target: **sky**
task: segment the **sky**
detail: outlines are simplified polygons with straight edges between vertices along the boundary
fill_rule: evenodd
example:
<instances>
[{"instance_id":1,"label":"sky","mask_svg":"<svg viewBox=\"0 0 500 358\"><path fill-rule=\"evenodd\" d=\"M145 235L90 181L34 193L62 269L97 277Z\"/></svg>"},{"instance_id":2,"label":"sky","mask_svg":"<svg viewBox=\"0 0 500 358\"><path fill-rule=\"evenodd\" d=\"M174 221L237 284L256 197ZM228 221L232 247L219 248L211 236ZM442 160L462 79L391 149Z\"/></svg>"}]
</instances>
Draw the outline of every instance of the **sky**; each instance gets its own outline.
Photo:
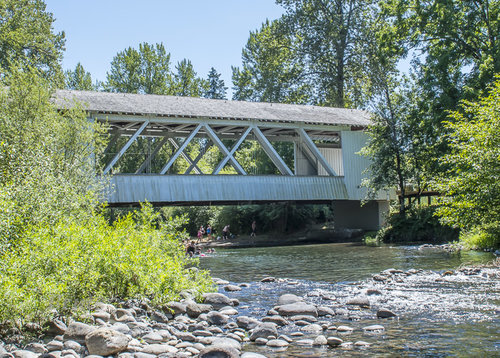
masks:
<instances>
[{"instance_id":1,"label":"sky","mask_svg":"<svg viewBox=\"0 0 500 358\"><path fill-rule=\"evenodd\" d=\"M231 66L241 66L241 52L249 37L250 31L258 30L266 19L273 20L281 16L285 11L272 0L45 0L47 11L53 13L55 19L54 28L56 32L64 31L66 36L66 48L63 61L63 69L74 69L79 61L92 76L92 80L104 81L112 60L117 53L129 47L138 48L139 43L146 42L153 44L162 42L171 56L172 69L181 59L190 59L199 77L206 78L212 66L221 74L230 95L232 86L231 75Z\"/></svg>"}]
</instances>

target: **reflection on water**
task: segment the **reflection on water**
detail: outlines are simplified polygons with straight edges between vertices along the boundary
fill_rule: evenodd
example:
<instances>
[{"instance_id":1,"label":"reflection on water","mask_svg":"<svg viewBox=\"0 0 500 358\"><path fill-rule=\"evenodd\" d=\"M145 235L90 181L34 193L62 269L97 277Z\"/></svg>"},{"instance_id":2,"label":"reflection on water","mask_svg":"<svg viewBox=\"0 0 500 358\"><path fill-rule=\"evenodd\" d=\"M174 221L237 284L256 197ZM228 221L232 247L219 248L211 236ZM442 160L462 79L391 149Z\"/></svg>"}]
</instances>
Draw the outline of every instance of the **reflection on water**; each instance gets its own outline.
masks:
<instances>
[{"instance_id":1,"label":"reflection on water","mask_svg":"<svg viewBox=\"0 0 500 358\"><path fill-rule=\"evenodd\" d=\"M251 345L243 349L262 353L269 357L334 357L338 356L361 357L446 357L450 356L469 357L487 357L500 356L500 275L497 269L484 270L478 275L472 276L462 273L451 275L442 275L442 271L455 269L465 265L486 263L494 259L492 254L480 252L468 252L452 253L434 249L420 249L416 246L386 247L369 247L346 244L319 245L220 250L214 255L200 258L200 267L209 269L214 277L219 277L235 283L250 282L250 287L230 295L241 300L240 314L263 318L276 303L280 294L293 293L305 297L306 301L335 308L344 308L348 298L366 294L368 288L381 290L381 295L370 296L372 307L367 310L349 310L348 315L337 315L329 319L327 324L352 326L355 330L344 341L368 341L372 346L367 349L355 348L349 351L308 346L304 347L292 344L286 351L270 353L269 349ZM380 283L371 279L373 275L390 268L406 271L412 269L433 270L407 276L403 274L399 278L388 283ZM395 311L400 317L396 320L376 320L376 310L382 307ZM385 334L368 337L361 328L373 324L384 324ZM266 284L258 281L267 276L288 279L278 283ZM281 333L290 334L299 328L291 324Z\"/></svg>"},{"instance_id":2,"label":"reflection on water","mask_svg":"<svg viewBox=\"0 0 500 358\"><path fill-rule=\"evenodd\" d=\"M216 255L201 258L200 267L210 269L213 276L236 282L256 281L268 276L329 282L356 281L367 278L374 274L389 268L407 270L412 268L438 270L453 269L463 264L484 263L493 259L493 254L478 252L468 252L449 253L443 250L429 249L419 250L418 246L390 247L371 247L352 244L325 244L317 245L237 249L219 249Z\"/></svg>"}]
</instances>

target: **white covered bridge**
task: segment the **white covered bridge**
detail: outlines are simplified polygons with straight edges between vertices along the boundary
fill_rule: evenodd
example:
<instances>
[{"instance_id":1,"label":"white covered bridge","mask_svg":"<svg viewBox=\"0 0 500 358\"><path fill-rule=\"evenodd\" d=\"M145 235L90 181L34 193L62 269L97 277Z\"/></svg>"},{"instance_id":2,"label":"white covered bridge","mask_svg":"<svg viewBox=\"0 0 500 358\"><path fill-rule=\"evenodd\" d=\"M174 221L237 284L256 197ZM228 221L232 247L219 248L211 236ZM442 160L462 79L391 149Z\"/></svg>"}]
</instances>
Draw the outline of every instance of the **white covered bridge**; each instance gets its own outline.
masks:
<instances>
[{"instance_id":1,"label":"white covered bridge","mask_svg":"<svg viewBox=\"0 0 500 358\"><path fill-rule=\"evenodd\" d=\"M388 208L388 194L383 193L375 200L361 207L360 202L365 196L365 190L360 185L370 160L357 154L368 138L363 131L369 123L369 113L358 110L298 105L220 100L184 97L60 90L56 94L56 104L61 109L72 106L75 101L83 104L92 120L108 122L110 136L104 172L111 175L113 190L108 200L111 206L133 205L146 200L156 205L183 205L240 204L273 202L334 203L336 221L339 226L374 229L379 227ZM275 173L264 175L248 171L237 159L237 153L247 141L256 141L275 167ZM147 147L136 158L134 167L123 168L120 164L139 138L148 138ZM200 165L209 148L217 148L220 161L208 170ZM293 160L286 161L276 148L276 143L287 143L293 150ZM187 149L197 140L203 148L193 158ZM172 171L179 159L185 163L182 173ZM168 145L171 149L167 158L163 153ZM163 160L158 167L158 157Z\"/></svg>"}]
</instances>

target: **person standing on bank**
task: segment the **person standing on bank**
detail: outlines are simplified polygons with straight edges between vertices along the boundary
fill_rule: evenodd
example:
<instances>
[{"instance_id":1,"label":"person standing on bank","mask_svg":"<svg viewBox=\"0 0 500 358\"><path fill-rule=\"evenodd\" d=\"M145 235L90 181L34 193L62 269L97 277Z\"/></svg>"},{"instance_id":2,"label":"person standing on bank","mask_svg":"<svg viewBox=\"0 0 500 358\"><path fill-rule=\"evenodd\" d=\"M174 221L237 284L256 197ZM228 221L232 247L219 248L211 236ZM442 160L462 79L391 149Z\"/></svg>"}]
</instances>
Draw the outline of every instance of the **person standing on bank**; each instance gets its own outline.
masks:
<instances>
[{"instance_id":1,"label":"person standing on bank","mask_svg":"<svg viewBox=\"0 0 500 358\"><path fill-rule=\"evenodd\" d=\"M252 229L250 236L251 238L255 238L256 236L256 221L254 220L251 225L251 231Z\"/></svg>"}]
</instances>

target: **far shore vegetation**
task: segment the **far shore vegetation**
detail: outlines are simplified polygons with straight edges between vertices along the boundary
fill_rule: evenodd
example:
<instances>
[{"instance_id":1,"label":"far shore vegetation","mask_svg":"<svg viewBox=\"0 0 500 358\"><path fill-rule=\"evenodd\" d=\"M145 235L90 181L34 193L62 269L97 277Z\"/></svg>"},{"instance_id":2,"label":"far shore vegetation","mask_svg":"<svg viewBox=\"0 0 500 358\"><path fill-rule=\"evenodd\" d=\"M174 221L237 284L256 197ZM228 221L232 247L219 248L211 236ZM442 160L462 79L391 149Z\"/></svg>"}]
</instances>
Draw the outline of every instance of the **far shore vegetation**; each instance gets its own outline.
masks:
<instances>
[{"instance_id":1,"label":"far shore vegetation","mask_svg":"<svg viewBox=\"0 0 500 358\"><path fill-rule=\"evenodd\" d=\"M74 70L63 70L61 62L64 55L65 33L54 31L55 15L47 12L44 0L5 0L0 2L0 195L0 330L25 330L28 324L42 330L46 322L58 316L84 314L95 301L146 299L157 307L179 297L182 290L191 290L196 297L215 289L208 272L189 268L197 262L185 258L183 242L197 225L230 223L241 232L249 231L252 220L259 218L258 230L287 232L299 229L298 224L326 221L335 216L328 206L267 205L262 207L178 208L156 210L145 202L140 209L116 215L101 202L107 186L106 178L99 175L107 156L102 154L109 142L106 125L89 122L82 107L57 111L50 99L58 88L129 93L156 94L227 99L227 88L214 67L205 77L199 76L189 58L172 65L166 46L160 43L125 48L114 56L104 82L95 81L80 63ZM472 1L446 0L432 3L412 0L353 1L276 0L286 11L280 19L264 21L259 29L251 32L242 52L242 65L232 68L233 100L304 104L365 109L371 111L373 124L367 131L371 139L361 154L373 159L365 184L370 193L387 189L397 190L400 200L394 204L386 227L368 236L367 243L403 241L442 242L459 240L467 248L499 248L500 238L500 1ZM275 174L277 170L259 146L246 143L235 157L248 172L256 174ZM186 149L191 156L207 151L199 165L209 169L221 158L200 139ZM293 161L293 147L277 144L276 149L287 163ZM155 143L140 137L133 145L136 153ZM124 157L118 165L124 171L136 164L138 158ZM418 204L427 192L439 193L431 205ZM398 65L403 61L410 63L410 70L402 74ZM176 163L171 170L183 172L185 164ZM158 154L159 161L172 154L167 150Z\"/></svg>"}]
</instances>

